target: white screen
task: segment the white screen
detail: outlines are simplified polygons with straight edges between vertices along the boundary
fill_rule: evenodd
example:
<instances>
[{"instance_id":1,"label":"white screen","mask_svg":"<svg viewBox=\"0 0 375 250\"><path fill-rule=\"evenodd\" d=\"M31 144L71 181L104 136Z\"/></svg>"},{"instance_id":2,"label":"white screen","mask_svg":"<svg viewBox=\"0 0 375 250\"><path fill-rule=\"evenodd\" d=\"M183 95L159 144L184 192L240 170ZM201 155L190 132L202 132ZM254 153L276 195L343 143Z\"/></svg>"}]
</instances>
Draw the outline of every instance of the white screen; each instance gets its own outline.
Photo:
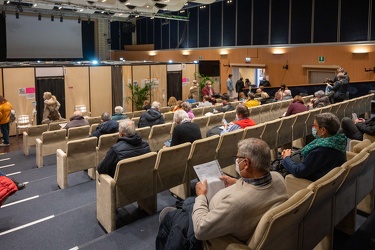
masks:
<instances>
[{"instance_id":1,"label":"white screen","mask_svg":"<svg viewBox=\"0 0 375 250\"><path fill-rule=\"evenodd\" d=\"M81 25L76 20L70 19L64 19L62 23L59 16L55 16L55 20L52 22L50 18L43 16L41 21L39 21L37 16L28 16L20 15L19 19L16 19L15 15L7 15L6 22L7 58L19 58L23 59L32 58L38 59L49 58L83 58L82 47L82 42Z\"/></svg>"}]
</instances>

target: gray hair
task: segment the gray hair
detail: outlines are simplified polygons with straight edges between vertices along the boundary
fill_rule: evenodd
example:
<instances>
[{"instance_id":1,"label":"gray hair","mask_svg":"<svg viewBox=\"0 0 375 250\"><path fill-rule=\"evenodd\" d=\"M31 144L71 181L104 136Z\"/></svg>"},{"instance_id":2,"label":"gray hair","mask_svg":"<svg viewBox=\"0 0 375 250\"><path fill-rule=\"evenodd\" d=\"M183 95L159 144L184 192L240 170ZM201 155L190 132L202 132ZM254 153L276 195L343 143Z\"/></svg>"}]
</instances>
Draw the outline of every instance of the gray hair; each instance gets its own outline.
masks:
<instances>
[{"instance_id":1,"label":"gray hair","mask_svg":"<svg viewBox=\"0 0 375 250\"><path fill-rule=\"evenodd\" d=\"M314 118L320 128L326 128L327 131L329 135L336 135L340 127L340 121L337 116L332 113L326 112L328 113L323 113L315 115Z\"/></svg>"},{"instance_id":2,"label":"gray hair","mask_svg":"<svg viewBox=\"0 0 375 250\"><path fill-rule=\"evenodd\" d=\"M190 110L191 110L191 104L188 102L183 102L181 105L182 109L187 112Z\"/></svg>"},{"instance_id":3,"label":"gray hair","mask_svg":"<svg viewBox=\"0 0 375 250\"><path fill-rule=\"evenodd\" d=\"M123 110L123 107L121 106L116 106L115 109L115 113L118 114L122 114Z\"/></svg>"},{"instance_id":4,"label":"gray hair","mask_svg":"<svg viewBox=\"0 0 375 250\"><path fill-rule=\"evenodd\" d=\"M135 125L134 121L133 121L129 119L125 119L119 123L119 132L121 132L123 137L127 137L135 135L136 132Z\"/></svg>"},{"instance_id":5,"label":"gray hair","mask_svg":"<svg viewBox=\"0 0 375 250\"><path fill-rule=\"evenodd\" d=\"M266 142L260 139L256 138L250 138L248 139L242 140L238 142L238 153L241 157L245 157L249 159L256 168L261 171L269 171L270 161L271 161L270 148Z\"/></svg>"},{"instance_id":6,"label":"gray hair","mask_svg":"<svg viewBox=\"0 0 375 250\"><path fill-rule=\"evenodd\" d=\"M322 90L318 90L320 91L316 91L314 94L315 97L321 97L325 95L324 91Z\"/></svg>"},{"instance_id":7,"label":"gray hair","mask_svg":"<svg viewBox=\"0 0 375 250\"><path fill-rule=\"evenodd\" d=\"M159 110L161 105L160 102L156 101L154 101L151 106L153 106L151 107Z\"/></svg>"},{"instance_id":8,"label":"gray hair","mask_svg":"<svg viewBox=\"0 0 375 250\"><path fill-rule=\"evenodd\" d=\"M178 110L174 112L174 117L173 119L175 123L180 124L185 118L189 118L187 113L183 110Z\"/></svg>"},{"instance_id":9,"label":"gray hair","mask_svg":"<svg viewBox=\"0 0 375 250\"><path fill-rule=\"evenodd\" d=\"M101 118L103 121L107 121L111 120L111 116L108 112L104 112L103 114L102 112Z\"/></svg>"}]
</instances>

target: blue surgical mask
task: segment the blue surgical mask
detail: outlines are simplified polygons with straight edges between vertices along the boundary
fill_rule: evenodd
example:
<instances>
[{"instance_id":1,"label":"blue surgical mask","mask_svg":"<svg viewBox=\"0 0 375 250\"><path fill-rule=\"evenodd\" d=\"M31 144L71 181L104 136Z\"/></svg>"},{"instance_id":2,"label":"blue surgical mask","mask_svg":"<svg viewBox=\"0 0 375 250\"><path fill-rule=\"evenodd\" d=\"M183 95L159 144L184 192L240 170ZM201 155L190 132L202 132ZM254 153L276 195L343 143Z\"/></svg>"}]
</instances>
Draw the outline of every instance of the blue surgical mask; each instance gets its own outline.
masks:
<instances>
[{"instance_id":1,"label":"blue surgical mask","mask_svg":"<svg viewBox=\"0 0 375 250\"><path fill-rule=\"evenodd\" d=\"M316 138L320 138L319 134L318 136L317 133L317 129L314 127L312 127L312 135Z\"/></svg>"}]
</instances>

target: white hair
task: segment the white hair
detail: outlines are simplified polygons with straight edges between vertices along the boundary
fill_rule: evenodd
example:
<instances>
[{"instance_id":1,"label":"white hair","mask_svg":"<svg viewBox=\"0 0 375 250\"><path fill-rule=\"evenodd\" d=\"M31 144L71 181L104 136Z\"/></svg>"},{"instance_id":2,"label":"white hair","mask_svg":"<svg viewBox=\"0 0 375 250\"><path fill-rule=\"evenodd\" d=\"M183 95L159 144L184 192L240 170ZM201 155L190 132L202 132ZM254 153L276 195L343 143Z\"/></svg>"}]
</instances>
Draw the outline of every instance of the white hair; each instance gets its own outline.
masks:
<instances>
[{"instance_id":1,"label":"white hair","mask_svg":"<svg viewBox=\"0 0 375 250\"><path fill-rule=\"evenodd\" d=\"M123 107L119 106L116 106L115 109L115 113L118 114L122 114L123 110Z\"/></svg>"},{"instance_id":2,"label":"white hair","mask_svg":"<svg viewBox=\"0 0 375 250\"><path fill-rule=\"evenodd\" d=\"M183 110L178 110L174 112L174 117L173 119L176 124L180 124L184 119L189 118L187 113Z\"/></svg>"}]
</instances>

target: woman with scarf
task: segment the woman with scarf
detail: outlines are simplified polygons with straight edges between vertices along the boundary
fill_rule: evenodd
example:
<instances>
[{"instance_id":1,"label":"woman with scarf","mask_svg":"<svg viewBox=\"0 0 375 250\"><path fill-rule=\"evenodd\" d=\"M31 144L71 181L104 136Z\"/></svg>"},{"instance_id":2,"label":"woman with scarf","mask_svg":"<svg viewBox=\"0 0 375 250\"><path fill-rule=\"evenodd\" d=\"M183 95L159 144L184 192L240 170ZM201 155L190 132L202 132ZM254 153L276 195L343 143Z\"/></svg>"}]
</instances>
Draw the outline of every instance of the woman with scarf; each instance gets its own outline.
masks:
<instances>
[{"instance_id":1,"label":"woman with scarf","mask_svg":"<svg viewBox=\"0 0 375 250\"><path fill-rule=\"evenodd\" d=\"M283 150L281 164L286 168L288 172L299 178L303 178L314 181L320 178L326 174L332 169L341 165L346 161L346 145L347 139L345 135L340 133L337 133L340 127L340 121L333 113L323 113L315 115L313 124L312 125L312 134L316 139L301 149L299 154L292 156L291 148Z\"/></svg>"}]
</instances>

